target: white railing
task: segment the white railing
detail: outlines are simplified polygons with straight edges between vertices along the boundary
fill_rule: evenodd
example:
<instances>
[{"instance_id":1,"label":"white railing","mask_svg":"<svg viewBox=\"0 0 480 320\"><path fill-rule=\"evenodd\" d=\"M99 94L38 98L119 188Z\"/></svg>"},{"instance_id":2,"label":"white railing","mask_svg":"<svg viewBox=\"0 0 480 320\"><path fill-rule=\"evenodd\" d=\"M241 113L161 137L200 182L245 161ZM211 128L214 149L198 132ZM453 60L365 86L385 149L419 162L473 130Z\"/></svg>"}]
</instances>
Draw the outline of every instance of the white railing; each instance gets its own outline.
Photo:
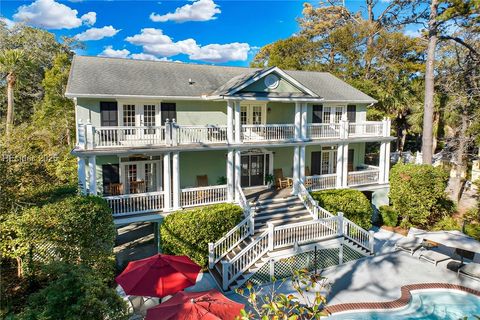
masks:
<instances>
[{"instance_id":1,"label":"white railing","mask_svg":"<svg viewBox=\"0 0 480 320\"><path fill-rule=\"evenodd\" d=\"M338 218L334 216L333 217L316 220L275 227L273 229L273 249L276 249L294 245L295 243L300 244L307 242L317 241L320 239L324 239L338 236L338 231L337 226Z\"/></svg>"},{"instance_id":2,"label":"white railing","mask_svg":"<svg viewBox=\"0 0 480 320\"><path fill-rule=\"evenodd\" d=\"M342 218L343 222L342 230L343 236L351 240L357 244L368 250L372 253L374 249L373 246L373 232L367 231L346 218Z\"/></svg>"},{"instance_id":3,"label":"white railing","mask_svg":"<svg viewBox=\"0 0 480 320\"><path fill-rule=\"evenodd\" d=\"M270 231L266 230L251 243L240 252L241 253L236 254L234 258L228 262L226 261L222 261L223 265L222 264L223 289L226 290L230 284L234 281L245 271L257 261L266 253L269 251L269 232Z\"/></svg>"},{"instance_id":4,"label":"white railing","mask_svg":"<svg viewBox=\"0 0 480 320\"><path fill-rule=\"evenodd\" d=\"M332 189L336 187L336 181L337 175L335 174L328 174L324 175L320 175L310 176L305 177L305 181L304 183L308 191L315 191L319 190Z\"/></svg>"},{"instance_id":5,"label":"white railing","mask_svg":"<svg viewBox=\"0 0 480 320\"><path fill-rule=\"evenodd\" d=\"M263 125L242 125L242 138L244 142L259 141L280 141L293 140L295 137L295 128L294 124L267 124Z\"/></svg>"},{"instance_id":6,"label":"white railing","mask_svg":"<svg viewBox=\"0 0 480 320\"><path fill-rule=\"evenodd\" d=\"M227 143L227 126L215 126L211 125L205 126L180 126L175 124L173 127L172 140L176 135L176 143L181 145L184 144L206 144Z\"/></svg>"},{"instance_id":7,"label":"white railing","mask_svg":"<svg viewBox=\"0 0 480 320\"><path fill-rule=\"evenodd\" d=\"M228 232L220 239L214 243L209 243L209 269L213 268L215 264L227 254L241 242L249 236L254 234L254 213L247 201L242 189L238 185L239 199L239 205L243 208L245 220L243 220Z\"/></svg>"},{"instance_id":8,"label":"white railing","mask_svg":"<svg viewBox=\"0 0 480 320\"><path fill-rule=\"evenodd\" d=\"M383 136L383 126L384 126L382 121L369 121L371 122L349 123L348 134L351 137L362 137L379 136L377 137Z\"/></svg>"},{"instance_id":9,"label":"white railing","mask_svg":"<svg viewBox=\"0 0 480 320\"><path fill-rule=\"evenodd\" d=\"M105 197L106 202L107 201L113 212L113 216L120 216L153 212L160 211L164 208L164 191L154 192L134 194L123 195L113 196L109 196Z\"/></svg>"},{"instance_id":10,"label":"white railing","mask_svg":"<svg viewBox=\"0 0 480 320\"><path fill-rule=\"evenodd\" d=\"M379 179L379 169L377 168L368 168L367 170L348 172L348 176L347 183L348 186L353 186L366 185L371 184L378 183Z\"/></svg>"},{"instance_id":11,"label":"white railing","mask_svg":"<svg viewBox=\"0 0 480 320\"><path fill-rule=\"evenodd\" d=\"M182 207L188 207L204 205L226 202L227 200L227 185L217 185L213 186L190 188L181 189L180 198L180 202Z\"/></svg>"},{"instance_id":12,"label":"white railing","mask_svg":"<svg viewBox=\"0 0 480 320\"><path fill-rule=\"evenodd\" d=\"M318 219L318 204L312 197L308 191L302 183L299 183L298 186L298 194L297 194L299 198L302 202L312 217L314 219Z\"/></svg>"},{"instance_id":13,"label":"white railing","mask_svg":"<svg viewBox=\"0 0 480 320\"><path fill-rule=\"evenodd\" d=\"M93 127L94 135L94 147L110 147L127 146L125 147L134 146L148 146L165 145L165 127L161 126L149 127Z\"/></svg>"},{"instance_id":14,"label":"white railing","mask_svg":"<svg viewBox=\"0 0 480 320\"><path fill-rule=\"evenodd\" d=\"M340 138L341 123L311 123L307 125L307 137L311 139L336 138Z\"/></svg>"}]
</instances>

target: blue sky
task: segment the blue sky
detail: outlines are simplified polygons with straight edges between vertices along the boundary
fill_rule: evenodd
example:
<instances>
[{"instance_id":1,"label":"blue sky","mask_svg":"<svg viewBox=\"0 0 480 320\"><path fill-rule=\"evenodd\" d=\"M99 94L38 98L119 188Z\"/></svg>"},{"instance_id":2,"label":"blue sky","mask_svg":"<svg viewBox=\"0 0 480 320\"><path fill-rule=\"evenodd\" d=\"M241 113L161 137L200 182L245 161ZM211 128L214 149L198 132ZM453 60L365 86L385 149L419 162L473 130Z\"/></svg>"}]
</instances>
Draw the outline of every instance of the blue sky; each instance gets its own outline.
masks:
<instances>
[{"instance_id":1,"label":"blue sky","mask_svg":"<svg viewBox=\"0 0 480 320\"><path fill-rule=\"evenodd\" d=\"M247 66L259 47L282 38L286 38L298 31L297 18L301 16L303 1L227 1L205 0L175 1L69 1L47 0L25 1L2 1L0 3L0 14L8 23L21 22L51 31L58 36L75 36L84 41L86 49L77 53L85 55L98 55L139 59L156 59L189 62ZM359 10L363 1L347 1L345 5L354 11Z\"/></svg>"}]
</instances>

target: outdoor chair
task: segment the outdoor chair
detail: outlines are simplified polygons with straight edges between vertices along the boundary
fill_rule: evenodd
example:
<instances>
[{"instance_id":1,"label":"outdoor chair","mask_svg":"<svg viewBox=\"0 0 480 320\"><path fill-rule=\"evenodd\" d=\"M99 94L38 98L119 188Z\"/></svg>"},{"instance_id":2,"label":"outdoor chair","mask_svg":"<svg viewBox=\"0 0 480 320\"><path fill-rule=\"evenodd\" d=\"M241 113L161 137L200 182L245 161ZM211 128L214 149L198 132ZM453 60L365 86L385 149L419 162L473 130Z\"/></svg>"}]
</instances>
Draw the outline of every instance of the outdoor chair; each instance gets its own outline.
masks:
<instances>
[{"instance_id":1,"label":"outdoor chair","mask_svg":"<svg viewBox=\"0 0 480 320\"><path fill-rule=\"evenodd\" d=\"M274 169L274 176L276 184L276 188L279 189L287 188L288 187L292 186L293 182L291 178L284 177L283 175L283 171L280 167L279 169Z\"/></svg>"},{"instance_id":2,"label":"outdoor chair","mask_svg":"<svg viewBox=\"0 0 480 320\"><path fill-rule=\"evenodd\" d=\"M123 194L123 184L121 183L110 183L108 186L107 194L111 196L115 196Z\"/></svg>"},{"instance_id":3,"label":"outdoor chair","mask_svg":"<svg viewBox=\"0 0 480 320\"><path fill-rule=\"evenodd\" d=\"M130 184L130 193L141 193L145 192L145 181L141 180L137 181L131 181Z\"/></svg>"},{"instance_id":4,"label":"outdoor chair","mask_svg":"<svg viewBox=\"0 0 480 320\"><path fill-rule=\"evenodd\" d=\"M208 180L208 176L206 175L200 175L196 177L197 183L197 187L206 187L209 185ZM196 192L196 200L194 200L198 203L202 203L204 199L205 199L207 195L206 191L202 190L200 190Z\"/></svg>"},{"instance_id":5,"label":"outdoor chair","mask_svg":"<svg viewBox=\"0 0 480 320\"><path fill-rule=\"evenodd\" d=\"M452 259L450 256L432 250L424 249L423 248L420 253L418 258L424 260L433 264L437 266L439 262L440 262Z\"/></svg>"},{"instance_id":6,"label":"outdoor chair","mask_svg":"<svg viewBox=\"0 0 480 320\"><path fill-rule=\"evenodd\" d=\"M309 190L313 185L313 179L309 176L311 176L310 170L308 166L306 166L305 169L305 175L304 184L307 190Z\"/></svg>"},{"instance_id":7,"label":"outdoor chair","mask_svg":"<svg viewBox=\"0 0 480 320\"><path fill-rule=\"evenodd\" d=\"M422 239L414 237L407 237L397 241L395 244L395 249L398 249L409 253L413 255L415 251L422 247L423 241Z\"/></svg>"},{"instance_id":8,"label":"outdoor chair","mask_svg":"<svg viewBox=\"0 0 480 320\"><path fill-rule=\"evenodd\" d=\"M466 264L458 269L457 273L459 276L461 275L471 279L474 280L480 281L480 263L475 263L471 262L471 263Z\"/></svg>"}]
</instances>

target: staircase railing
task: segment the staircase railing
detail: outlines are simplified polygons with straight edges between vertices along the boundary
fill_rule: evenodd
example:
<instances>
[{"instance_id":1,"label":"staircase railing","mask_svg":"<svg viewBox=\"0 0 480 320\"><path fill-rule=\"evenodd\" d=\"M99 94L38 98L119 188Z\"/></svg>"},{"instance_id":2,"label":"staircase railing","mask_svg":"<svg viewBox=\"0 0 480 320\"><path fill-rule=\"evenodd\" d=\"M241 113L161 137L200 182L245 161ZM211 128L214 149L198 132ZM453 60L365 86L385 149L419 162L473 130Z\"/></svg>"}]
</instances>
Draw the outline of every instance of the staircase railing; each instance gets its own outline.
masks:
<instances>
[{"instance_id":1,"label":"staircase railing","mask_svg":"<svg viewBox=\"0 0 480 320\"><path fill-rule=\"evenodd\" d=\"M244 212L244 219L224 235L224 236L214 243L209 243L209 267L211 270L218 261L219 261L232 250L241 242L249 236L254 234L254 212L248 203L241 187L238 187L239 203Z\"/></svg>"},{"instance_id":2,"label":"staircase railing","mask_svg":"<svg viewBox=\"0 0 480 320\"><path fill-rule=\"evenodd\" d=\"M299 183L298 186L298 196L314 220L321 218L329 218L333 216L332 214L323 208L319 206L317 201L313 199L313 198L308 191L303 183Z\"/></svg>"},{"instance_id":3,"label":"staircase railing","mask_svg":"<svg viewBox=\"0 0 480 320\"><path fill-rule=\"evenodd\" d=\"M373 254L374 252L374 231L368 231L362 228L351 221L349 219L343 218L342 233L344 237L352 241L358 245L369 251Z\"/></svg>"}]
</instances>

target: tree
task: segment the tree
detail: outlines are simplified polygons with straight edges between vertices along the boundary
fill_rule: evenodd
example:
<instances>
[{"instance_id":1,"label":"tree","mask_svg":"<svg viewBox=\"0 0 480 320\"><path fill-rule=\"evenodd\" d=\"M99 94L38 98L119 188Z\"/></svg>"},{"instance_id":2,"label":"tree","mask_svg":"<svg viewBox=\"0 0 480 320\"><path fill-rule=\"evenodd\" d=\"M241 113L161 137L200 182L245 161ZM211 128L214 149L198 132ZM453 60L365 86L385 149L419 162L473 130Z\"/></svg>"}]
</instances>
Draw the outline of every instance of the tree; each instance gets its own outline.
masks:
<instances>
[{"instance_id":1,"label":"tree","mask_svg":"<svg viewBox=\"0 0 480 320\"><path fill-rule=\"evenodd\" d=\"M26 66L25 55L23 51L14 49L12 50L7 50L0 53L0 72L1 72L6 74L7 92L7 105L6 128L6 134L9 135L14 122L14 88L16 84L19 73L24 70Z\"/></svg>"}]
</instances>

